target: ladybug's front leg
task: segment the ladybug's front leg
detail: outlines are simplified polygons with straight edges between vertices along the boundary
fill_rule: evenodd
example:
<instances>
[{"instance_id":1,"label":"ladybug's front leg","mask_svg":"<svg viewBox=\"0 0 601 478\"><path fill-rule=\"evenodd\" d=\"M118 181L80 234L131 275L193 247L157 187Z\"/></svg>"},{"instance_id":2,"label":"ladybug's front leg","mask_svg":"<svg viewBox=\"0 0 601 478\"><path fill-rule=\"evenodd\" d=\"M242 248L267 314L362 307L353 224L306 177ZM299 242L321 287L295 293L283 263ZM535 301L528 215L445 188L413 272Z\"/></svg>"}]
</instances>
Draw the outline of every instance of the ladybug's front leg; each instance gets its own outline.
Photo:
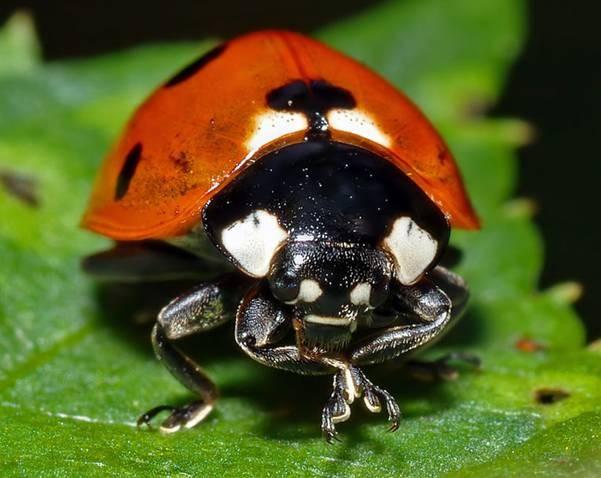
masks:
<instances>
[{"instance_id":1,"label":"ladybug's front leg","mask_svg":"<svg viewBox=\"0 0 601 478\"><path fill-rule=\"evenodd\" d=\"M408 354L427 345L431 345L452 327L463 311L469 295L467 285L461 277L440 266L430 272L427 278L412 286L400 286L395 294L397 305L404 315L412 316L420 322L409 325L400 325L385 329L354 344L351 353L352 363L364 365L378 363ZM480 362L478 357L466 352L455 352L432 362L412 360L406 363L414 374L431 378L451 379L457 376L457 370L448 363L459 361L478 367Z\"/></svg>"},{"instance_id":2,"label":"ladybug's front leg","mask_svg":"<svg viewBox=\"0 0 601 478\"><path fill-rule=\"evenodd\" d=\"M362 395L366 408L373 413L379 413L384 408L391 423L390 430L393 431L399 428L400 409L390 393L372 383L358 366L374 364L398 357L429 343L446 329L451 319L452 302L448 295L431 281L426 279L414 286L398 288L397 298L400 303L395 305L392 318L393 323L406 315L408 310L423 323L408 325L400 325L386 328L352 344L347 353L348 360L347 365L348 374L340 374L334 378L334 391L328 404L333 410L339 410L339 416L329 420L332 431L334 423L346 419L350 413L349 406L355 397L347 397L344 401L340 399L340 394L337 390L341 387L342 379L352 383L357 396ZM328 423L328 406L326 406L322 423ZM327 439L335 438L335 434Z\"/></svg>"},{"instance_id":3,"label":"ladybug's front leg","mask_svg":"<svg viewBox=\"0 0 601 478\"><path fill-rule=\"evenodd\" d=\"M350 406L357 392L355 378L347 361L339 358L304 351L296 345L277 345L285 334L291 331L292 319L282 305L272 297L268 291L259 289L250 292L244 300L238 312L236 323L236 341L245 353L255 360L267 366L306 375L334 374L333 391L322 412L322 431L328 443L336 438L335 424L347 420L350 415Z\"/></svg>"},{"instance_id":4,"label":"ladybug's front leg","mask_svg":"<svg viewBox=\"0 0 601 478\"><path fill-rule=\"evenodd\" d=\"M453 364L460 363L479 369L481 362L479 357L469 352L457 351L445 355L435 360L431 361L418 360L414 359L408 361L406 365L411 374L421 379L430 380L442 379L443 380L452 380L457 378L459 373ZM445 331L450 329L461 315L466 305L469 294L468 288L464 279L460 276L442 266L438 266L429 273L429 276L436 286L443 290L452 303L451 320L445 328Z\"/></svg>"},{"instance_id":5,"label":"ladybug's front leg","mask_svg":"<svg viewBox=\"0 0 601 478\"><path fill-rule=\"evenodd\" d=\"M161 424L161 431L169 433L178 431L182 428L190 428L201 422L211 412L217 397L217 390L213 382L199 366L172 344L172 341L192 334L209 330L232 318L226 311L232 310L227 294L231 285L204 284L177 298L161 310L152 332L152 343L156 356L183 385L198 395L201 399L180 407L169 406L165 405L156 407L139 417L137 425L148 424L157 415L166 410L172 412Z\"/></svg>"},{"instance_id":6,"label":"ladybug's front leg","mask_svg":"<svg viewBox=\"0 0 601 478\"><path fill-rule=\"evenodd\" d=\"M436 285L432 280L426 278L411 286L400 286L396 292L396 299L399 303L399 316L401 310L415 317L420 322L407 325L398 325L381 330L353 344L350 353L351 362L355 365L368 365L382 362L402 356L431 343L438 338L447 330L452 318L453 302L444 290Z\"/></svg>"},{"instance_id":7,"label":"ladybug's front leg","mask_svg":"<svg viewBox=\"0 0 601 478\"><path fill-rule=\"evenodd\" d=\"M267 366L305 375L315 375L336 373L337 369L335 363L320 355L304 353L297 345L276 345L292 328L292 317L282 304L273 298L265 286L257 289L250 291L244 299L237 313L235 332L236 342L245 353L255 360Z\"/></svg>"}]
</instances>

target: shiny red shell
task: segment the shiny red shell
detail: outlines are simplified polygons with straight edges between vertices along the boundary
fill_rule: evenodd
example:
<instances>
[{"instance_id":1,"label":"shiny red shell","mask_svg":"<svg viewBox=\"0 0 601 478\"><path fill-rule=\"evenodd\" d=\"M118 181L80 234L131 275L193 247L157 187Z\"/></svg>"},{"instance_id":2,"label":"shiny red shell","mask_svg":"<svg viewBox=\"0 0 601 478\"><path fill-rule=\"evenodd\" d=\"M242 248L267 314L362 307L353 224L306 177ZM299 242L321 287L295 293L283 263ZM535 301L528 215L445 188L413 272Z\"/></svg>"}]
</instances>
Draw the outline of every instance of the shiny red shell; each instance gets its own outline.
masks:
<instances>
[{"instance_id":1,"label":"shiny red shell","mask_svg":"<svg viewBox=\"0 0 601 478\"><path fill-rule=\"evenodd\" d=\"M356 109L385 142L331 125L330 133L333 140L364 147L385 157L410 177L441 209L455 227L473 229L480 227L477 216L471 205L455 162L446 145L430 123L411 101L380 76L354 60L314 40L298 34L284 31L263 31L236 38L211 51L157 89L138 109L105 160L95 183L90 203L82 221L83 227L118 240L163 239L185 234L200 221L200 213L206 202L241 171L264 153L303 139L305 131L289 132L258 146L253 141L262 125L257 120L272 112L265 99L270 92L293 81L323 80L351 92L356 102Z\"/></svg>"}]
</instances>

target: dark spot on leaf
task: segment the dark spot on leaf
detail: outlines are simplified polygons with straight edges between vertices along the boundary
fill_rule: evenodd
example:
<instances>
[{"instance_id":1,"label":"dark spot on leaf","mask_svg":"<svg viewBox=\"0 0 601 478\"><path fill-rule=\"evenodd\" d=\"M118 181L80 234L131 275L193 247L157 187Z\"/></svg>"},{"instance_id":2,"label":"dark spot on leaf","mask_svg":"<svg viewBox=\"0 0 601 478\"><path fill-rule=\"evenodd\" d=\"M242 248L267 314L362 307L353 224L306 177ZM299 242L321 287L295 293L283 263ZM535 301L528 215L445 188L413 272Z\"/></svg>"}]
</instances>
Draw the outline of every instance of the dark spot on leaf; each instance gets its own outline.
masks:
<instances>
[{"instance_id":1,"label":"dark spot on leaf","mask_svg":"<svg viewBox=\"0 0 601 478\"><path fill-rule=\"evenodd\" d=\"M523 352L530 353L546 349L544 345L532 339L524 337L515 342L515 348Z\"/></svg>"},{"instance_id":2,"label":"dark spot on leaf","mask_svg":"<svg viewBox=\"0 0 601 478\"><path fill-rule=\"evenodd\" d=\"M19 200L26 205L34 208L38 207L40 202L38 194L37 181L33 177L6 170L2 170L0 173L0 182L8 194L9 194Z\"/></svg>"},{"instance_id":3,"label":"dark spot on leaf","mask_svg":"<svg viewBox=\"0 0 601 478\"><path fill-rule=\"evenodd\" d=\"M209 63L220 56L228 45L224 43L212 49L195 61L185 67L164 84L166 88L172 87L185 81L194 75Z\"/></svg>"},{"instance_id":4,"label":"dark spot on leaf","mask_svg":"<svg viewBox=\"0 0 601 478\"><path fill-rule=\"evenodd\" d=\"M120 200L125 196L128 190L141 158L142 148L142 143L137 143L130 151L127 155L121 170L118 176L115 191L115 200Z\"/></svg>"},{"instance_id":5,"label":"dark spot on leaf","mask_svg":"<svg viewBox=\"0 0 601 478\"><path fill-rule=\"evenodd\" d=\"M489 99L481 97L473 97L464 103L462 110L462 116L467 119L478 119L483 117L491 107L491 102Z\"/></svg>"},{"instance_id":6,"label":"dark spot on leaf","mask_svg":"<svg viewBox=\"0 0 601 478\"><path fill-rule=\"evenodd\" d=\"M540 404L547 405L553 404L563 400L570 397L570 393L560 388L541 388L535 391L535 401Z\"/></svg>"}]
</instances>

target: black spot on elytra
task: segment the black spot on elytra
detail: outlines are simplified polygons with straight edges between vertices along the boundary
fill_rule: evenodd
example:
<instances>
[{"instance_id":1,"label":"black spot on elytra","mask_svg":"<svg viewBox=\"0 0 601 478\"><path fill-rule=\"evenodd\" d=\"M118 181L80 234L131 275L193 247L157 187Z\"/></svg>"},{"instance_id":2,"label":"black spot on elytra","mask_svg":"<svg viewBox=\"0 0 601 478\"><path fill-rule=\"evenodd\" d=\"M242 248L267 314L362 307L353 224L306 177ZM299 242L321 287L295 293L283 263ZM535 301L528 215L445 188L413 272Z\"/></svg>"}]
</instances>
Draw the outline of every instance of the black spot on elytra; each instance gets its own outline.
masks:
<instances>
[{"instance_id":1,"label":"black spot on elytra","mask_svg":"<svg viewBox=\"0 0 601 478\"><path fill-rule=\"evenodd\" d=\"M323 131L327 130L326 114L329 110L338 108L343 109L352 109L356 107L356 101L351 92L343 88L334 85L324 80L313 80L307 81L295 80L283 86L269 92L266 98L268 106L276 111L288 111L301 112L307 117L312 131Z\"/></svg>"},{"instance_id":2,"label":"black spot on elytra","mask_svg":"<svg viewBox=\"0 0 601 478\"><path fill-rule=\"evenodd\" d=\"M312 80L308 82L301 80L296 80L268 93L267 98L268 105L273 109L306 112L320 111L324 113L331 109L338 108L351 109L356 106L356 102L353 96L348 90L335 86L324 80Z\"/></svg>"},{"instance_id":3,"label":"black spot on elytra","mask_svg":"<svg viewBox=\"0 0 601 478\"><path fill-rule=\"evenodd\" d=\"M441 147L438 153L438 156L437 156L440 163L440 164L444 164L449 158L449 153L445 148Z\"/></svg>"},{"instance_id":4,"label":"black spot on elytra","mask_svg":"<svg viewBox=\"0 0 601 478\"><path fill-rule=\"evenodd\" d=\"M141 159L142 147L142 143L137 143L129 152L127 155L121 170L118 176L115 191L115 200L119 200L123 198L127 192L140 160Z\"/></svg>"},{"instance_id":5,"label":"black spot on elytra","mask_svg":"<svg viewBox=\"0 0 601 478\"><path fill-rule=\"evenodd\" d=\"M172 87L181 83L193 76L205 66L212 61L217 58L223 53L227 46L228 45L224 43L210 50L201 57L185 67L164 84L166 88Z\"/></svg>"},{"instance_id":6,"label":"black spot on elytra","mask_svg":"<svg viewBox=\"0 0 601 478\"><path fill-rule=\"evenodd\" d=\"M535 391L535 401L540 404L547 405L553 404L560 401L570 397L570 393L567 391L560 388L542 388Z\"/></svg>"}]
</instances>

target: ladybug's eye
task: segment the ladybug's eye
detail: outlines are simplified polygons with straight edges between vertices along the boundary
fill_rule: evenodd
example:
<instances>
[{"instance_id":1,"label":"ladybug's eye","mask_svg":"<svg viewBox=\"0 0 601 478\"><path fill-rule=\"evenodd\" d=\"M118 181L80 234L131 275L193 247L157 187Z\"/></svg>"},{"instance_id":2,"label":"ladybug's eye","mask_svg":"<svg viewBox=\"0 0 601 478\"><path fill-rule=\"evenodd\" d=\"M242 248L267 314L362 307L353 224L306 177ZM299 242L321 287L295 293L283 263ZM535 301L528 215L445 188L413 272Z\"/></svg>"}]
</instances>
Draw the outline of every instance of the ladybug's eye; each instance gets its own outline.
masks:
<instances>
[{"instance_id":1,"label":"ladybug's eye","mask_svg":"<svg viewBox=\"0 0 601 478\"><path fill-rule=\"evenodd\" d=\"M284 276L273 281L270 281L270 287L274 297L280 301L285 302L290 302L294 301L298 297L300 290L300 283L296 278Z\"/></svg>"},{"instance_id":2,"label":"ladybug's eye","mask_svg":"<svg viewBox=\"0 0 601 478\"><path fill-rule=\"evenodd\" d=\"M388 297L389 289L389 281L387 277L384 277L376 283L372 285L370 293L369 300L370 306L375 308L381 305L385 302Z\"/></svg>"}]
</instances>

